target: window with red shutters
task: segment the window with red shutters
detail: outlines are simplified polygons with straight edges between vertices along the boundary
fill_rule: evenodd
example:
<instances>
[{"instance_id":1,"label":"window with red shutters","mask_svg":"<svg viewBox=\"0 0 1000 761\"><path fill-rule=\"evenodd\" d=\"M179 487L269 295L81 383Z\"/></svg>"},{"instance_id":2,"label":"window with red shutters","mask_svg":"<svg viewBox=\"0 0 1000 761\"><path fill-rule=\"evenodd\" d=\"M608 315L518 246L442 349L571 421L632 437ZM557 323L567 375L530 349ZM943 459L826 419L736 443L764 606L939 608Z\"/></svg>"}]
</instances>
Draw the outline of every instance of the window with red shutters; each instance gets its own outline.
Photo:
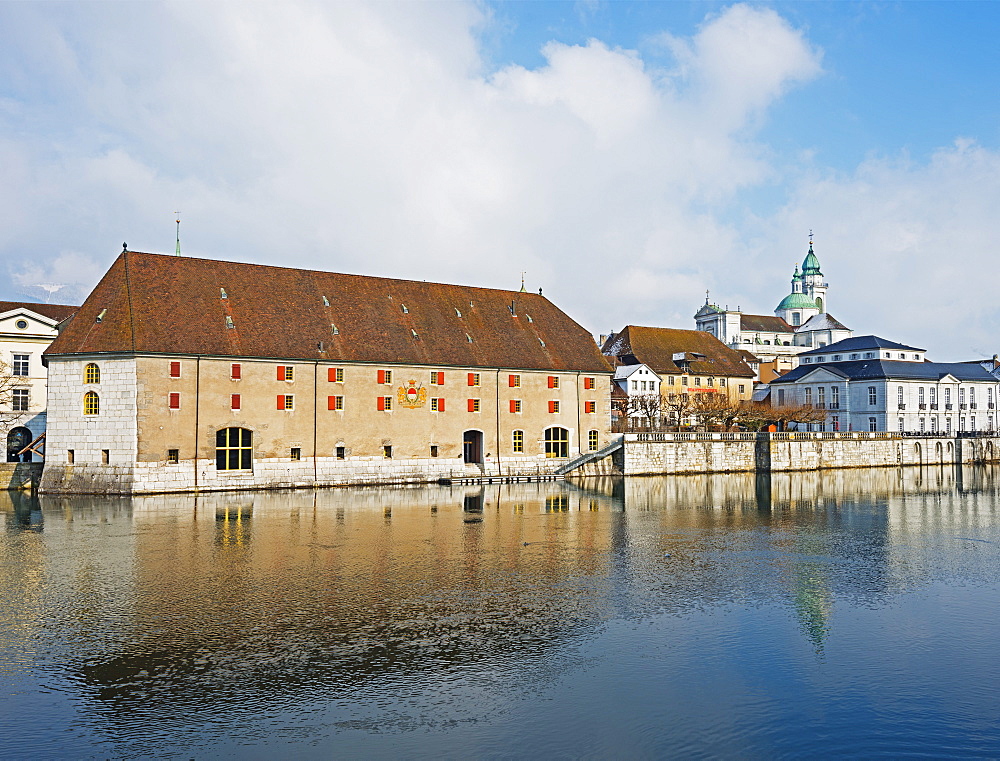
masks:
<instances>
[{"instance_id":1,"label":"window with red shutters","mask_svg":"<svg viewBox=\"0 0 1000 761\"><path fill-rule=\"evenodd\" d=\"M241 379L241 364L237 363L233 363L231 366L231 379Z\"/></svg>"},{"instance_id":2,"label":"window with red shutters","mask_svg":"<svg viewBox=\"0 0 1000 761\"><path fill-rule=\"evenodd\" d=\"M277 366L277 380L281 381L285 381L285 366Z\"/></svg>"},{"instance_id":3,"label":"window with red shutters","mask_svg":"<svg viewBox=\"0 0 1000 761\"><path fill-rule=\"evenodd\" d=\"M510 400L509 404L509 408L511 413L517 413L521 412L521 400Z\"/></svg>"},{"instance_id":4,"label":"window with red shutters","mask_svg":"<svg viewBox=\"0 0 1000 761\"><path fill-rule=\"evenodd\" d=\"M170 361L170 377L176 378L181 376L181 363L178 361Z\"/></svg>"},{"instance_id":5,"label":"window with red shutters","mask_svg":"<svg viewBox=\"0 0 1000 761\"><path fill-rule=\"evenodd\" d=\"M548 388L559 388L559 380L557 376L548 376Z\"/></svg>"},{"instance_id":6,"label":"window with red shutters","mask_svg":"<svg viewBox=\"0 0 1000 761\"><path fill-rule=\"evenodd\" d=\"M595 378L591 377L584 377L584 390L591 390L595 388Z\"/></svg>"},{"instance_id":7,"label":"window with red shutters","mask_svg":"<svg viewBox=\"0 0 1000 761\"><path fill-rule=\"evenodd\" d=\"M559 413L559 400L549 400L548 405L549 413Z\"/></svg>"},{"instance_id":8,"label":"window with red shutters","mask_svg":"<svg viewBox=\"0 0 1000 761\"><path fill-rule=\"evenodd\" d=\"M231 394L231 410L241 410L241 394Z\"/></svg>"},{"instance_id":9,"label":"window with red shutters","mask_svg":"<svg viewBox=\"0 0 1000 761\"><path fill-rule=\"evenodd\" d=\"M508 382L509 382L509 387L514 388L520 387L521 383L521 379L519 374L510 374Z\"/></svg>"},{"instance_id":10,"label":"window with red shutters","mask_svg":"<svg viewBox=\"0 0 1000 761\"><path fill-rule=\"evenodd\" d=\"M468 386L480 386L480 373L468 373Z\"/></svg>"},{"instance_id":11,"label":"window with red shutters","mask_svg":"<svg viewBox=\"0 0 1000 761\"><path fill-rule=\"evenodd\" d=\"M445 399L443 398L439 398L438 401L438 411L440 412L444 412L445 410Z\"/></svg>"},{"instance_id":12,"label":"window with red shutters","mask_svg":"<svg viewBox=\"0 0 1000 761\"><path fill-rule=\"evenodd\" d=\"M377 370L377 384L386 384L385 375L385 370Z\"/></svg>"},{"instance_id":13,"label":"window with red shutters","mask_svg":"<svg viewBox=\"0 0 1000 761\"><path fill-rule=\"evenodd\" d=\"M596 413L596 401L585 401L585 413Z\"/></svg>"},{"instance_id":14,"label":"window with red shutters","mask_svg":"<svg viewBox=\"0 0 1000 761\"><path fill-rule=\"evenodd\" d=\"M444 385L445 381L444 378L445 376L443 371L439 371L438 374L437 385L442 386L440 385Z\"/></svg>"},{"instance_id":15,"label":"window with red shutters","mask_svg":"<svg viewBox=\"0 0 1000 761\"><path fill-rule=\"evenodd\" d=\"M476 398L477 399L468 399L468 412L480 412L480 399Z\"/></svg>"},{"instance_id":16,"label":"window with red shutters","mask_svg":"<svg viewBox=\"0 0 1000 761\"><path fill-rule=\"evenodd\" d=\"M282 394L278 394L276 398L276 408L279 410L285 410L285 401L286 397Z\"/></svg>"},{"instance_id":17,"label":"window with red shutters","mask_svg":"<svg viewBox=\"0 0 1000 761\"><path fill-rule=\"evenodd\" d=\"M168 403L170 409L179 409L180 405L180 394L175 392L169 393L169 399Z\"/></svg>"},{"instance_id":18,"label":"window with red shutters","mask_svg":"<svg viewBox=\"0 0 1000 761\"><path fill-rule=\"evenodd\" d=\"M328 368L328 382L344 383L344 372L343 368Z\"/></svg>"}]
</instances>

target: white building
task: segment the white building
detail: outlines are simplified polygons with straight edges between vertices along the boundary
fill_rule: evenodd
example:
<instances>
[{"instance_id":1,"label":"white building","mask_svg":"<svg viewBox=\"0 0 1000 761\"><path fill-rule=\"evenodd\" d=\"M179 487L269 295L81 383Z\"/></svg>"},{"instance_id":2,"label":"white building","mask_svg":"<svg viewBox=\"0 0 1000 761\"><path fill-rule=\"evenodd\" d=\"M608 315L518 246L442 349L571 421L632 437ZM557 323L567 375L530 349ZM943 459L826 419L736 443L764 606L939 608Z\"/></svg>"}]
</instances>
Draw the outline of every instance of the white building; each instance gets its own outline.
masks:
<instances>
[{"instance_id":1,"label":"white building","mask_svg":"<svg viewBox=\"0 0 1000 761\"><path fill-rule=\"evenodd\" d=\"M75 306L0 301L0 357L13 377L13 385L9 399L3 400L0 414L5 422L6 461L32 460L30 451L17 458L17 454L46 431L46 383L47 371L41 360L42 351L57 337L57 325L75 312Z\"/></svg>"},{"instance_id":2,"label":"white building","mask_svg":"<svg viewBox=\"0 0 1000 761\"><path fill-rule=\"evenodd\" d=\"M808 252L802 264L801 273L797 265L791 281L791 292L776 306L773 316L748 314L711 304L708 299L695 315L697 329L711 333L732 348L750 351L762 361L760 380L768 381L771 374L784 372L796 366L796 356L814 348L820 348L852 336L853 332L833 317L827 310L827 292L829 285L825 280L810 239Z\"/></svg>"},{"instance_id":3,"label":"white building","mask_svg":"<svg viewBox=\"0 0 1000 761\"><path fill-rule=\"evenodd\" d=\"M874 336L861 336L802 353L798 368L771 382L771 403L776 406L805 404L827 411L826 422L811 425L814 430L847 431L946 432L998 430L997 405L1000 381L978 363L938 363L926 361L925 350L893 342Z\"/></svg>"},{"instance_id":4,"label":"white building","mask_svg":"<svg viewBox=\"0 0 1000 761\"><path fill-rule=\"evenodd\" d=\"M625 411L633 426L644 425L655 425L659 423L661 401L660 390L661 381L659 375L646 364L621 365L614 370L613 382L623 394L615 394L616 399L620 400L616 406L620 412Z\"/></svg>"}]
</instances>

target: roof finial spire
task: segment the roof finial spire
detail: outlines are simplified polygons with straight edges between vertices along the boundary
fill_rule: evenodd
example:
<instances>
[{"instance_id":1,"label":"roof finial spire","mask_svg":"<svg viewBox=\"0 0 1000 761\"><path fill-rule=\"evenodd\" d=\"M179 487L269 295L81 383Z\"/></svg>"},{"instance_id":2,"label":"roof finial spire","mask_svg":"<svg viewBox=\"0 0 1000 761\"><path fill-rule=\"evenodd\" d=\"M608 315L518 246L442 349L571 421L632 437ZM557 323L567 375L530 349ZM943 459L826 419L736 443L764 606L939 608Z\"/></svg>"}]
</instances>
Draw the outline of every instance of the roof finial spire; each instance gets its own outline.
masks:
<instances>
[{"instance_id":1,"label":"roof finial spire","mask_svg":"<svg viewBox=\"0 0 1000 761\"><path fill-rule=\"evenodd\" d=\"M175 210L176 220L176 247L175 256L181 256L181 250L179 237L180 223L180 212Z\"/></svg>"},{"instance_id":2,"label":"roof finial spire","mask_svg":"<svg viewBox=\"0 0 1000 761\"><path fill-rule=\"evenodd\" d=\"M526 292L525 285L525 271L521 271L521 285L520 292Z\"/></svg>"},{"instance_id":3,"label":"roof finial spire","mask_svg":"<svg viewBox=\"0 0 1000 761\"><path fill-rule=\"evenodd\" d=\"M705 292L706 294L706 301L705 303L707 307L710 303L709 298L709 291L707 288Z\"/></svg>"}]
</instances>

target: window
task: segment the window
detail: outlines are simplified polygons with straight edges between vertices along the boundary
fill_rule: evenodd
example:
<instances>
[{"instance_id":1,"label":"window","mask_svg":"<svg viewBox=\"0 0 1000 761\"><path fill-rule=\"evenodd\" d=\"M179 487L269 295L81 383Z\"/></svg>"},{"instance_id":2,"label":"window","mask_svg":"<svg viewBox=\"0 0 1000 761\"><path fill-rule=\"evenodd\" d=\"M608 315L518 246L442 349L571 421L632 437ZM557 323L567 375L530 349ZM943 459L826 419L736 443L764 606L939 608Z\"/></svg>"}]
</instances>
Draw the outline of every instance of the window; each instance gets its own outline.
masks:
<instances>
[{"instance_id":1,"label":"window","mask_svg":"<svg viewBox=\"0 0 1000 761\"><path fill-rule=\"evenodd\" d=\"M874 417L868 417L869 425L869 431L873 432L877 431L877 419Z\"/></svg>"},{"instance_id":2,"label":"window","mask_svg":"<svg viewBox=\"0 0 1000 761\"><path fill-rule=\"evenodd\" d=\"M346 447L342 446L337 446L335 449L335 453L336 459L343 460L346 458Z\"/></svg>"},{"instance_id":3,"label":"window","mask_svg":"<svg viewBox=\"0 0 1000 761\"><path fill-rule=\"evenodd\" d=\"M27 389L17 388L19 389L13 389L11 402L12 404L12 410L16 412L26 412L29 408L29 390Z\"/></svg>"},{"instance_id":4,"label":"window","mask_svg":"<svg viewBox=\"0 0 1000 761\"><path fill-rule=\"evenodd\" d=\"M722 387L726 387L726 379L724 378L720 378L719 381L719 386Z\"/></svg>"},{"instance_id":5,"label":"window","mask_svg":"<svg viewBox=\"0 0 1000 761\"><path fill-rule=\"evenodd\" d=\"M830 409L839 409L839 387L834 385L831 389L831 398Z\"/></svg>"},{"instance_id":6,"label":"window","mask_svg":"<svg viewBox=\"0 0 1000 761\"><path fill-rule=\"evenodd\" d=\"M84 384L96 384L100 383L100 370L98 365L94 363L89 363L85 366L84 373Z\"/></svg>"},{"instance_id":7,"label":"window","mask_svg":"<svg viewBox=\"0 0 1000 761\"><path fill-rule=\"evenodd\" d=\"M469 398L467 406L468 412L472 412L476 413L480 412L480 399L476 398Z\"/></svg>"},{"instance_id":8,"label":"window","mask_svg":"<svg viewBox=\"0 0 1000 761\"><path fill-rule=\"evenodd\" d=\"M856 352L855 354L851 354L850 357L851 360L856 360L860 357L859 356Z\"/></svg>"},{"instance_id":9,"label":"window","mask_svg":"<svg viewBox=\"0 0 1000 761\"><path fill-rule=\"evenodd\" d=\"M898 428L899 432L904 432L904 419L902 418L898 418Z\"/></svg>"},{"instance_id":10,"label":"window","mask_svg":"<svg viewBox=\"0 0 1000 761\"><path fill-rule=\"evenodd\" d=\"M714 378L708 376L707 381L707 387L714 387Z\"/></svg>"},{"instance_id":11,"label":"window","mask_svg":"<svg viewBox=\"0 0 1000 761\"><path fill-rule=\"evenodd\" d=\"M480 386L480 373L468 373L467 382L469 386Z\"/></svg>"},{"instance_id":12,"label":"window","mask_svg":"<svg viewBox=\"0 0 1000 761\"><path fill-rule=\"evenodd\" d=\"M825 387L817 387L817 404L818 408L823 409L825 408Z\"/></svg>"},{"instance_id":13,"label":"window","mask_svg":"<svg viewBox=\"0 0 1000 761\"><path fill-rule=\"evenodd\" d=\"M169 376L173 378L177 378L181 377L181 365L180 361L171 361L169 364Z\"/></svg>"},{"instance_id":14,"label":"window","mask_svg":"<svg viewBox=\"0 0 1000 761\"><path fill-rule=\"evenodd\" d=\"M509 400L509 409L511 413L520 413L522 410L521 404L521 400Z\"/></svg>"},{"instance_id":15,"label":"window","mask_svg":"<svg viewBox=\"0 0 1000 761\"><path fill-rule=\"evenodd\" d=\"M294 409L294 396L289 394L279 394L277 397L276 408L279 410L286 410L290 411Z\"/></svg>"},{"instance_id":16,"label":"window","mask_svg":"<svg viewBox=\"0 0 1000 761\"><path fill-rule=\"evenodd\" d=\"M700 377L695 377L694 382L695 387L701 387L702 383Z\"/></svg>"},{"instance_id":17,"label":"window","mask_svg":"<svg viewBox=\"0 0 1000 761\"><path fill-rule=\"evenodd\" d=\"M952 429L952 421L950 417L946 417L946 433L951 433Z\"/></svg>"},{"instance_id":18,"label":"window","mask_svg":"<svg viewBox=\"0 0 1000 761\"><path fill-rule=\"evenodd\" d=\"M594 451L598 450L599 446L599 430L590 430L588 434L588 447L589 451Z\"/></svg>"},{"instance_id":19,"label":"window","mask_svg":"<svg viewBox=\"0 0 1000 761\"><path fill-rule=\"evenodd\" d=\"M392 452L392 445L383 445L383 457L387 459L391 459L393 455Z\"/></svg>"},{"instance_id":20,"label":"window","mask_svg":"<svg viewBox=\"0 0 1000 761\"><path fill-rule=\"evenodd\" d=\"M75 450L67 450L67 464L75 464Z\"/></svg>"},{"instance_id":21,"label":"window","mask_svg":"<svg viewBox=\"0 0 1000 761\"><path fill-rule=\"evenodd\" d=\"M638 381L636 380L632 380L631 383L631 387L633 391L637 391L638 389Z\"/></svg>"},{"instance_id":22,"label":"window","mask_svg":"<svg viewBox=\"0 0 1000 761\"><path fill-rule=\"evenodd\" d=\"M951 404L951 388L947 386L944 390L944 402L947 406Z\"/></svg>"},{"instance_id":23,"label":"window","mask_svg":"<svg viewBox=\"0 0 1000 761\"><path fill-rule=\"evenodd\" d=\"M835 433L840 430L839 416L831 416L831 423L832 429Z\"/></svg>"},{"instance_id":24,"label":"window","mask_svg":"<svg viewBox=\"0 0 1000 761\"><path fill-rule=\"evenodd\" d=\"M180 393L173 392L168 394L168 407L175 410L180 408Z\"/></svg>"},{"instance_id":25,"label":"window","mask_svg":"<svg viewBox=\"0 0 1000 761\"><path fill-rule=\"evenodd\" d=\"M905 360L905 353L899 353L899 359L904 360Z\"/></svg>"},{"instance_id":26,"label":"window","mask_svg":"<svg viewBox=\"0 0 1000 761\"><path fill-rule=\"evenodd\" d=\"M959 403L960 405L964 405L966 400L965 399L965 389L960 387L959 390Z\"/></svg>"},{"instance_id":27,"label":"window","mask_svg":"<svg viewBox=\"0 0 1000 761\"><path fill-rule=\"evenodd\" d=\"M596 401L584 401L584 413L596 413Z\"/></svg>"},{"instance_id":28,"label":"window","mask_svg":"<svg viewBox=\"0 0 1000 761\"><path fill-rule=\"evenodd\" d=\"M344 397L341 395L335 395L333 396L328 396L328 410L337 411L344 411Z\"/></svg>"},{"instance_id":29,"label":"window","mask_svg":"<svg viewBox=\"0 0 1000 761\"><path fill-rule=\"evenodd\" d=\"M179 463L179 449L167 449L167 462L173 464Z\"/></svg>"},{"instance_id":30,"label":"window","mask_svg":"<svg viewBox=\"0 0 1000 761\"><path fill-rule=\"evenodd\" d=\"M745 394L745 386L744 384L740 384L738 388L738 393L741 394Z\"/></svg>"},{"instance_id":31,"label":"window","mask_svg":"<svg viewBox=\"0 0 1000 761\"><path fill-rule=\"evenodd\" d=\"M868 389L868 402L871 407L877 405L877 391L876 387L871 387L871 385Z\"/></svg>"},{"instance_id":32,"label":"window","mask_svg":"<svg viewBox=\"0 0 1000 761\"><path fill-rule=\"evenodd\" d=\"M931 426L930 428L931 432L937 432L938 421L936 416L932 416L931 419Z\"/></svg>"},{"instance_id":33,"label":"window","mask_svg":"<svg viewBox=\"0 0 1000 761\"><path fill-rule=\"evenodd\" d=\"M229 427L216 432L216 470L248 470L252 468L252 434L250 430L237 427Z\"/></svg>"},{"instance_id":34,"label":"window","mask_svg":"<svg viewBox=\"0 0 1000 761\"><path fill-rule=\"evenodd\" d=\"M688 377L686 376L682 376L681 379L681 385L686 387L688 383Z\"/></svg>"},{"instance_id":35,"label":"window","mask_svg":"<svg viewBox=\"0 0 1000 761\"><path fill-rule=\"evenodd\" d=\"M672 376L668 376L668 385L675 385L675 376L670 375Z\"/></svg>"},{"instance_id":36,"label":"window","mask_svg":"<svg viewBox=\"0 0 1000 761\"><path fill-rule=\"evenodd\" d=\"M936 387L929 387L929 400L931 405L937 405L937 391Z\"/></svg>"},{"instance_id":37,"label":"window","mask_svg":"<svg viewBox=\"0 0 1000 761\"><path fill-rule=\"evenodd\" d=\"M29 361L30 355L26 354L12 354L12 375L20 377L29 376Z\"/></svg>"},{"instance_id":38,"label":"window","mask_svg":"<svg viewBox=\"0 0 1000 761\"><path fill-rule=\"evenodd\" d=\"M445 410L445 398L431 398L431 411L444 412Z\"/></svg>"},{"instance_id":39,"label":"window","mask_svg":"<svg viewBox=\"0 0 1000 761\"><path fill-rule=\"evenodd\" d=\"M778 389L777 396L778 406L784 405L785 398L784 400L785 393L784 389Z\"/></svg>"},{"instance_id":40,"label":"window","mask_svg":"<svg viewBox=\"0 0 1000 761\"><path fill-rule=\"evenodd\" d=\"M377 371L377 384L392 384L392 370L387 370L382 369Z\"/></svg>"},{"instance_id":41,"label":"window","mask_svg":"<svg viewBox=\"0 0 1000 761\"><path fill-rule=\"evenodd\" d=\"M808 406L812 405L812 388L804 388L804 404Z\"/></svg>"},{"instance_id":42,"label":"window","mask_svg":"<svg viewBox=\"0 0 1000 761\"><path fill-rule=\"evenodd\" d=\"M25 330L28 326L28 321L20 319L15 322L16 327L21 330Z\"/></svg>"},{"instance_id":43,"label":"window","mask_svg":"<svg viewBox=\"0 0 1000 761\"><path fill-rule=\"evenodd\" d=\"M864 354L866 359L874 358L874 353L872 352L868 352Z\"/></svg>"},{"instance_id":44,"label":"window","mask_svg":"<svg viewBox=\"0 0 1000 761\"><path fill-rule=\"evenodd\" d=\"M904 387L899 386L897 390L897 402L901 409L904 404Z\"/></svg>"},{"instance_id":45,"label":"window","mask_svg":"<svg viewBox=\"0 0 1000 761\"><path fill-rule=\"evenodd\" d=\"M277 366L277 380L282 381L292 381L294 378L294 367L290 366Z\"/></svg>"},{"instance_id":46,"label":"window","mask_svg":"<svg viewBox=\"0 0 1000 761\"><path fill-rule=\"evenodd\" d=\"M922 406L925 404L925 391L924 387L918 387L918 404Z\"/></svg>"},{"instance_id":47,"label":"window","mask_svg":"<svg viewBox=\"0 0 1000 761\"><path fill-rule=\"evenodd\" d=\"M642 392L647 390L647 381L644 380L640 382L641 384L641 388Z\"/></svg>"},{"instance_id":48,"label":"window","mask_svg":"<svg viewBox=\"0 0 1000 761\"><path fill-rule=\"evenodd\" d=\"M559 388L559 376L548 376L547 380L548 388L552 389Z\"/></svg>"},{"instance_id":49,"label":"window","mask_svg":"<svg viewBox=\"0 0 1000 761\"><path fill-rule=\"evenodd\" d=\"M524 453L524 434L522 430L514 430L512 433L512 448L514 453Z\"/></svg>"},{"instance_id":50,"label":"window","mask_svg":"<svg viewBox=\"0 0 1000 761\"><path fill-rule=\"evenodd\" d=\"M584 377L584 390L591 390L595 389L596 385L596 379L592 377Z\"/></svg>"},{"instance_id":51,"label":"window","mask_svg":"<svg viewBox=\"0 0 1000 761\"><path fill-rule=\"evenodd\" d=\"M919 420L919 430L922 434L925 430L925 418L921 417Z\"/></svg>"},{"instance_id":52,"label":"window","mask_svg":"<svg viewBox=\"0 0 1000 761\"><path fill-rule=\"evenodd\" d=\"M344 380L344 372L343 368L328 368L328 382L333 382L342 383Z\"/></svg>"},{"instance_id":53,"label":"window","mask_svg":"<svg viewBox=\"0 0 1000 761\"><path fill-rule=\"evenodd\" d=\"M237 411L241 409L241 394L231 394L231 410Z\"/></svg>"},{"instance_id":54,"label":"window","mask_svg":"<svg viewBox=\"0 0 1000 761\"><path fill-rule=\"evenodd\" d=\"M438 445L430 445L430 455L433 459L434 458L438 457Z\"/></svg>"},{"instance_id":55,"label":"window","mask_svg":"<svg viewBox=\"0 0 1000 761\"><path fill-rule=\"evenodd\" d=\"M110 460L110 450L106 449L101 449L101 464L105 465L109 464Z\"/></svg>"},{"instance_id":56,"label":"window","mask_svg":"<svg viewBox=\"0 0 1000 761\"><path fill-rule=\"evenodd\" d=\"M381 396L377 398L377 410L382 411L390 411L392 408L392 396Z\"/></svg>"},{"instance_id":57,"label":"window","mask_svg":"<svg viewBox=\"0 0 1000 761\"><path fill-rule=\"evenodd\" d=\"M838 362L842 360L842 355L834 355L833 360L834 361Z\"/></svg>"},{"instance_id":58,"label":"window","mask_svg":"<svg viewBox=\"0 0 1000 761\"><path fill-rule=\"evenodd\" d=\"M551 427L544 430L544 449L546 458L565 458L569 456L569 433L567 429L559 427Z\"/></svg>"},{"instance_id":59,"label":"window","mask_svg":"<svg viewBox=\"0 0 1000 761\"><path fill-rule=\"evenodd\" d=\"M100 402L98 394L92 391L88 391L84 396L84 415L98 415L100 412Z\"/></svg>"},{"instance_id":60,"label":"window","mask_svg":"<svg viewBox=\"0 0 1000 761\"><path fill-rule=\"evenodd\" d=\"M290 459L294 461L301 461L301 448L297 447L290 448Z\"/></svg>"},{"instance_id":61,"label":"window","mask_svg":"<svg viewBox=\"0 0 1000 761\"><path fill-rule=\"evenodd\" d=\"M430 383L433 385L444 385L444 371L430 371Z\"/></svg>"},{"instance_id":62,"label":"window","mask_svg":"<svg viewBox=\"0 0 1000 761\"><path fill-rule=\"evenodd\" d=\"M510 388L519 388L521 385L521 376L518 374L510 374L508 377L508 383Z\"/></svg>"},{"instance_id":63,"label":"window","mask_svg":"<svg viewBox=\"0 0 1000 761\"><path fill-rule=\"evenodd\" d=\"M969 401L972 408L975 408L976 401L975 396L975 387L969 387Z\"/></svg>"},{"instance_id":64,"label":"window","mask_svg":"<svg viewBox=\"0 0 1000 761\"><path fill-rule=\"evenodd\" d=\"M242 368L240 363L231 363L231 379L236 380L241 379L241 374Z\"/></svg>"},{"instance_id":65,"label":"window","mask_svg":"<svg viewBox=\"0 0 1000 761\"><path fill-rule=\"evenodd\" d=\"M560 402L557 400L549 400L548 405L549 413L558 413L560 410Z\"/></svg>"}]
</instances>

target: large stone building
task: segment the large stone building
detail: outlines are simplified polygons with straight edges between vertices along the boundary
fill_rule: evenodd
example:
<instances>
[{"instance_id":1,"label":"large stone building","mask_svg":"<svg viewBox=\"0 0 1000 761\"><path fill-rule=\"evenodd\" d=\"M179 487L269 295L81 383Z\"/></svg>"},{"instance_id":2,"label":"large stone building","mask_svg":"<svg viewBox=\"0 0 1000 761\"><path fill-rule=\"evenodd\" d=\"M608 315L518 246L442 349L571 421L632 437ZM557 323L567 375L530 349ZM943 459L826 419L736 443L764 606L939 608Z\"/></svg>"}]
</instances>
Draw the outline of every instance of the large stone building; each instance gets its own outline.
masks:
<instances>
[{"instance_id":1,"label":"large stone building","mask_svg":"<svg viewBox=\"0 0 1000 761\"><path fill-rule=\"evenodd\" d=\"M824 277L810 239L808 252L802 264L801 273L797 264L791 282L791 291L775 308L773 316L748 314L710 303L708 298L695 315L696 329L711 333L732 348L750 351L760 360L759 380L767 382L797 365L797 355L850 337L854 334L827 311L827 290L829 286Z\"/></svg>"},{"instance_id":2,"label":"large stone building","mask_svg":"<svg viewBox=\"0 0 1000 761\"><path fill-rule=\"evenodd\" d=\"M799 354L800 364L796 369L771 382L771 403L776 406L803 404L826 410L826 421L810 425L813 430L847 431L941 432L998 430L997 405L1000 383L994 375L978 363L938 363L927 361L924 350L873 336L860 336Z\"/></svg>"},{"instance_id":3,"label":"large stone building","mask_svg":"<svg viewBox=\"0 0 1000 761\"><path fill-rule=\"evenodd\" d=\"M67 305L42 304L22 302L0 302L0 358L6 366L5 373L11 374L9 396L0 402L0 417L4 422L7 461L30 461L38 458L24 450L46 431L46 371L42 361L42 353L57 335L57 325L72 315L78 307Z\"/></svg>"},{"instance_id":4,"label":"large stone building","mask_svg":"<svg viewBox=\"0 0 1000 761\"><path fill-rule=\"evenodd\" d=\"M539 294L301 270L124 251L45 354L49 369L48 445L42 492L154 492L423 481L464 474L550 472L576 454L604 447L609 437L611 369L586 330Z\"/></svg>"}]
</instances>

